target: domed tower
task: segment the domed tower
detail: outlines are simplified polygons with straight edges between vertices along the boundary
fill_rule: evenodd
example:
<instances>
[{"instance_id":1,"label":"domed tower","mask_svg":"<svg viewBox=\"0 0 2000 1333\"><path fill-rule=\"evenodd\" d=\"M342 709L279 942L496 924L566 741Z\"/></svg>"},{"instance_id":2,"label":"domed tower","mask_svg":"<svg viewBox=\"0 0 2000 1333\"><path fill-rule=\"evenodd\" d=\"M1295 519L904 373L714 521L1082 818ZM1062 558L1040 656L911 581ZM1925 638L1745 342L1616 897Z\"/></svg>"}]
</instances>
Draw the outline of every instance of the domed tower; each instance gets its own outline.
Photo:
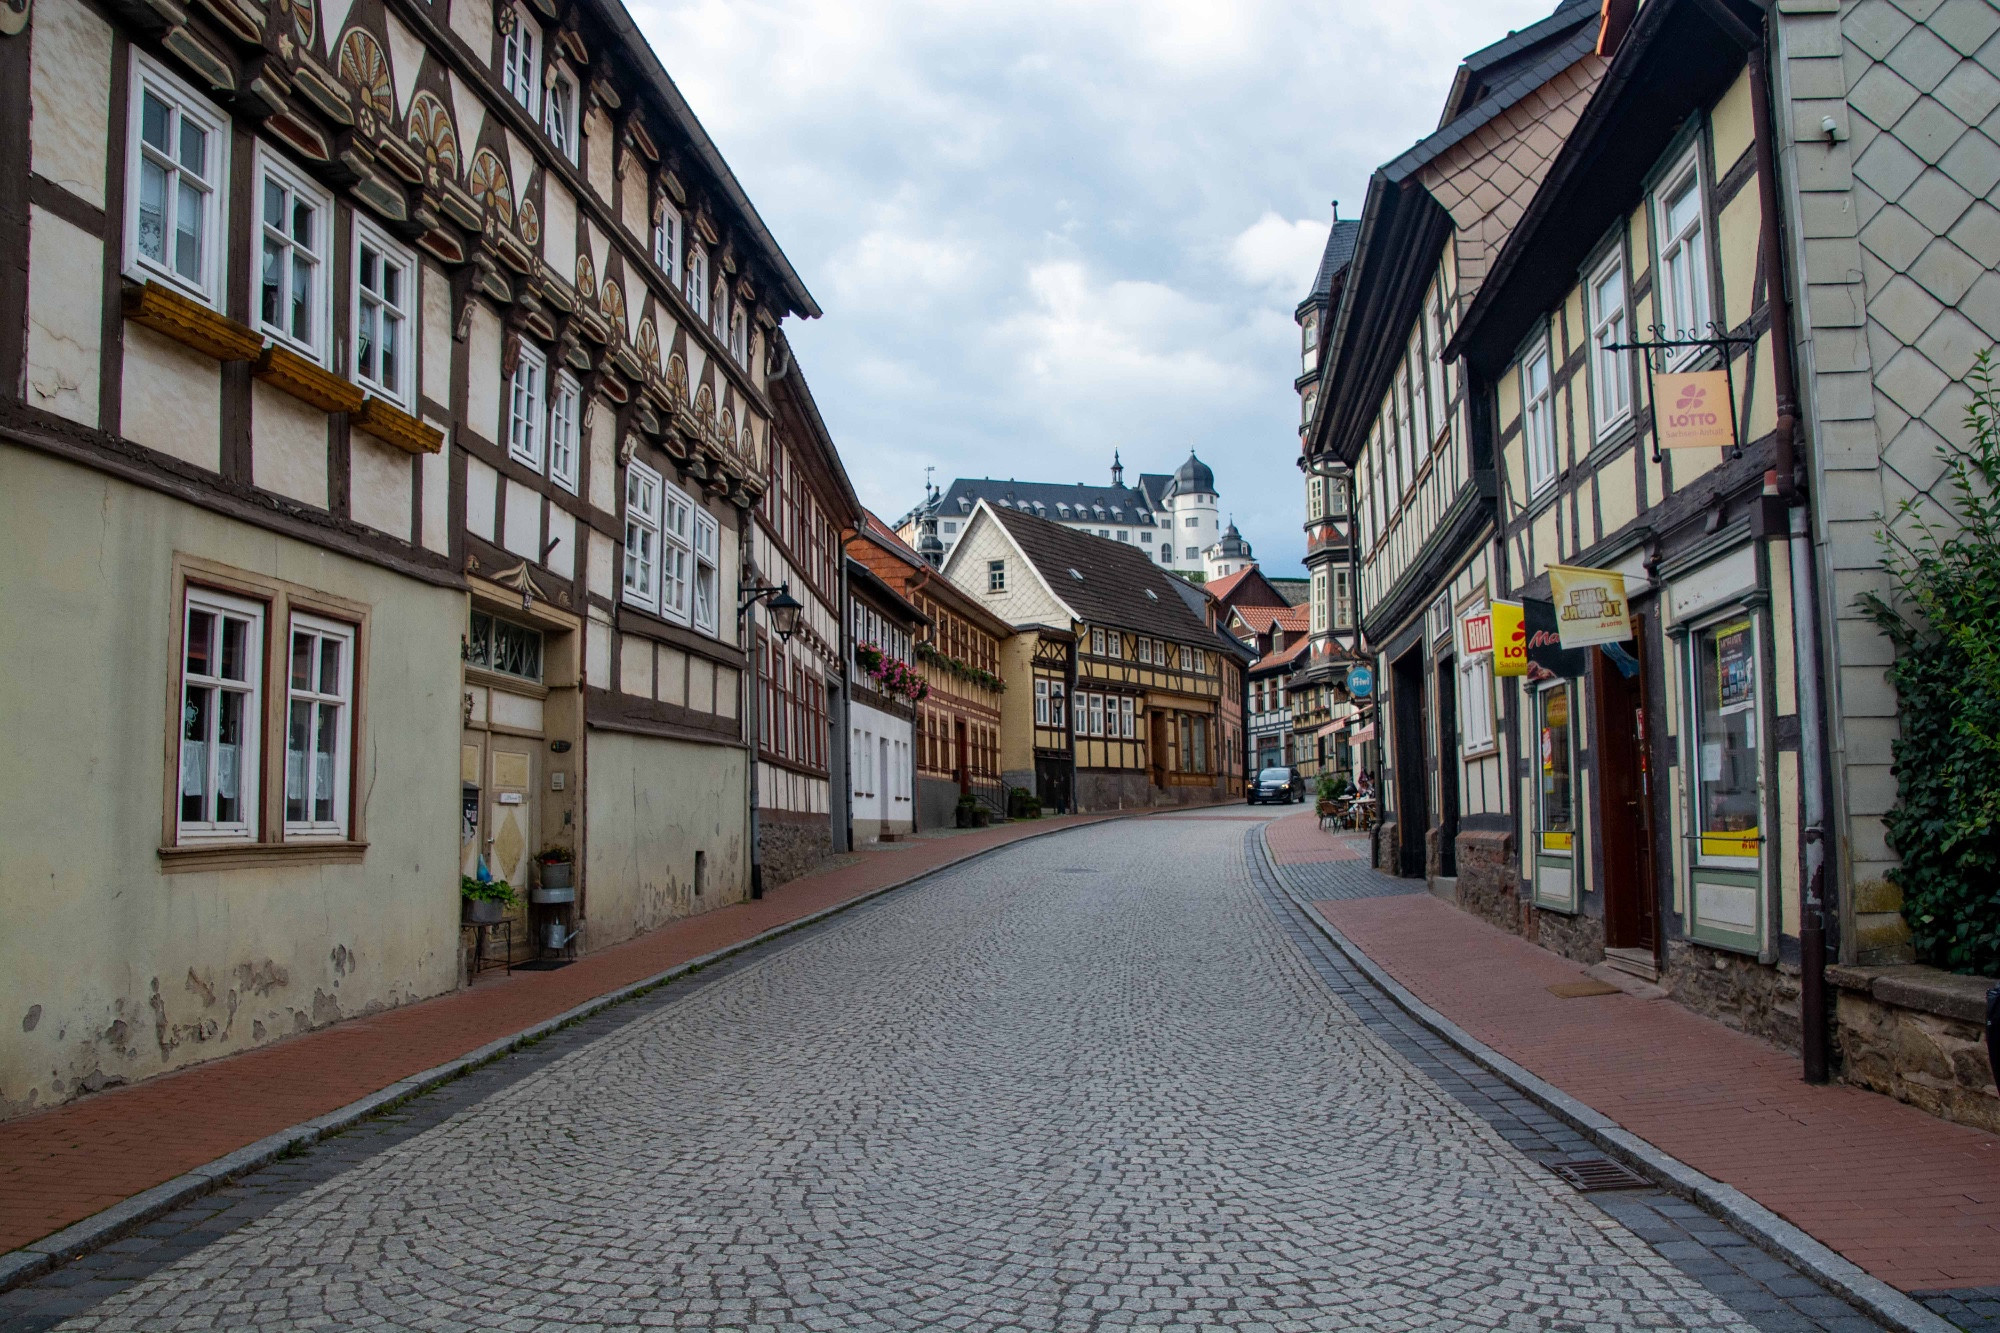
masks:
<instances>
[{"instance_id":1,"label":"domed tower","mask_svg":"<svg viewBox=\"0 0 2000 1333\"><path fill-rule=\"evenodd\" d=\"M1192 451L1176 473L1169 497L1173 559L1169 567L1177 571L1205 575L1203 552L1218 541L1220 534L1218 498L1213 473Z\"/></svg>"},{"instance_id":2,"label":"domed tower","mask_svg":"<svg viewBox=\"0 0 2000 1333\"><path fill-rule=\"evenodd\" d=\"M1204 552L1206 578L1212 581L1238 573L1256 564L1250 544L1243 539L1232 518L1220 540Z\"/></svg>"}]
</instances>

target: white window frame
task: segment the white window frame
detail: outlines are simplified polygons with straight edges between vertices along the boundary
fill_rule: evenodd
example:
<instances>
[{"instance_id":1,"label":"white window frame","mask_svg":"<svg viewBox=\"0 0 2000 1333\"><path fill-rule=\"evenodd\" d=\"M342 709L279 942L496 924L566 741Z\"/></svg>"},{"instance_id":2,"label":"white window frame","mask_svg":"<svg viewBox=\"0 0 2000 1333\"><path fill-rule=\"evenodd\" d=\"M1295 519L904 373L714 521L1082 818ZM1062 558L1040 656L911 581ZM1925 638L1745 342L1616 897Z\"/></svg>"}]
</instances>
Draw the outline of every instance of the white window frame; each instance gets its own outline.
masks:
<instances>
[{"instance_id":1,"label":"white window frame","mask_svg":"<svg viewBox=\"0 0 2000 1333\"><path fill-rule=\"evenodd\" d=\"M665 276L670 284L678 287L681 281L681 267L684 236L684 223L680 211L670 202L663 199L660 203L653 231L653 260L657 269Z\"/></svg>"},{"instance_id":2,"label":"white window frame","mask_svg":"<svg viewBox=\"0 0 2000 1333\"><path fill-rule=\"evenodd\" d=\"M579 82L560 60L554 64L554 75L544 92L543 129L552 145L566 160L574 164L579 160L580 140L580 111L581 91Z\"/></svg>"},{"instance_id":3,"label":"white window frame","mask_svg":"<svg viewBox=\"0 0 2000 1333\"><path fill-rule=\"evenodd\" d=\"M393 240L358 211L354 214L349 340L349 364L356 383L385 400L406 409L414 409L417 397L416 368L420 363L417 342L422 324L417 312L417 293L422 271L413 252ZM393 317L400 325L394 353L394 378L399 388L391 386L379 375L369 375L361 369L360 339L368 306L373 306L381 322ZM403 272L402 301L391 305L378 291L365 293L361 277L363 246L377 253L378 264L392 262L401 266ZM379 336L376 341L377 366L384 365Z\"/></svg>"},{"instance_id":4,"label":"white window frame","mask_svg":"<svg viewBox=\"0 0 2000 1333\"><path fill-rule=\"evenodd\" d=\"M1090 718L1090 736L1097 737L1104 737L1104 713L1105 695L1093 692L1088 695Z\"/></svg>"},{"instance_id":5,"label":"white window frame","mask_svg":"<svg viewBox=\"0 0 2000 1333\"><path fill-rule=\"evenodd\" d=\"M622 595L625 601L650 610L657 608L660 597L660 518L665 482L658 472L635 460L627 465L625 489L625 532L623 548Z\"/></svg>"},{"instance_id":6,"label":"white window frame","mask_svg":"<svg viewBox=\"0 0 2000 1333\"><path fill-rule=\"evenodd\" d=\"M355 627L315 616L295 613L292 617L283 658L286 684L284 780L281 793L286 840L344 839L348 836L350 774L353 745ZM316 722L319 709L332 707L337 718L333 731L334 754L330 758L327 775L331 786L331 818L319 819L309 810L316 790L319 759L318 727L311 728L304 753L308 817L292 818L293 771L292 714L302 703L313 710ZM293 678L292 665L296 635L311 635L315 642L307 687L300 687ZM315 679L327 642L341 644L341 660L333 690L320 689Z\"/></svg>"},{"instance_id":7,"label":"white window frame","mask_svg":"<svg viewBox=\"0 0 2000 1333\"><path fill-rule=\"evenodd\" d=\"M566 368L557 373L549 400L547 436L548 475L558 485L573 494L578 491L581 453L581 384Z\"/></svg>"},{"instance_id":8,"label":"white window frame","mask_svg":"<svg viewBox=\"0 0 2000 1333\"><path fill-rule=\"evenodd\" d=\"M1091 651L1093 655L1102 656L1106 654L1106 637L1103 628L1092 628L1091 633Z\"/></svg>"},{"instance_id":9,"label":"white window frame","mask_svg":"<svg viewBox=\"0 0 2000 1333\"><path fill-rule=\"evenodd\" d=\"M1125 739L1135 739L1135 701L1127 695L1120 700L1119 707L1122 726L1122 734Z\"/></svg>"},{"instance_id":10,"label":"white window frame","mask_svg":"<svg viewBox=\"0 0 2000 1333\"><path fill-rule=\"evenodd\" d=\"M695 628L714 636L719 629L719 556L720 546L718 521L705 510L696 509L694 516L694 569L693 620Z\"/></svg>"},{"instance_id":11,"label":"white window frame","mask_svg":"<svg viewBox=\"0 0 2000 1333\"><path fill-rule=\"evenodd\" d=\"M657 609L664 618L683 625L691 623L693 567L693 515L697 507L688 494L673 483L662 481L664 501L661 514L660 602Z\"/></svg>"},{"instance_id":12,"label":"white window frame","mask_svg":"<svg viewBox=\"0 0 2000 1333\"><path fill-rule=\"evenodd\" d=\"M256 147L252 205L251 307L256 331L324 366L331 365L330 304L334 222L333 197L261 141ZM284 257L279 266L280 290L279 318L275 322L265 318L262 305L264 286L264 257L266 245L277 245ZM296 256L302 254L310 260L311 270L306 279L307 330L302 336L291 327L289 313L297 294L293 288ZM288 226L293 199L304 201L313 211L315 236L308 242L297 240ZM275 227L265 218L266 185L275 185L286 192L286 225Z\"/></svg>"},{"instance_id":13,"label":"white window frame","mask_svg":"<svg viewBox=\"0 0 2000 1333\"><path fill-rule=\"evenodd\" d=\"M1491 751L1495 745L1493 690L1490 655L1484 654L1461 660L1458 675L1459 701L1458 713L1462 755L1467 757Z\"/></svg>"},{"instance_id":14,"label":"white window frame","mask_svg":"<svg viewBox=\"0 0 2000 1333\"><path fill-rule=\"evenodd\" d=\"M731 311L729 322L728 345L731 356L741 366L748 366L749 346L748 315L739 302Z\"/></svg>"},{"instance_id":15,"label":"white window frame","mask_svg":"<svg viewBox=\"0 0 2000 1333\"><path fill-rule=\"evenodd\" d=\"M1653 207L1659 258L1657 268L1661 321L1670 336L1703 337L1714 307L1709 274L1705 186L1696 149L1691 146L1654 192ZM1685 198L1691 190L1695 206L1691 221L1678 232L1669 231L1671 207L1677 198ZM1671 351L1666 358L1670 366L1683 365L1704 349L1692 347ZM1684 300L1690 308L1681 308Z\"/></svg>"},{"instance_id":16,"label":"white window frame","mask_svg":"<svg viewBox=\"0 0 2000 1333\"><path fill-rule=\"evenodd\" d=\"M1312 630L1315 634L1328 632L1331 614L1331 585L1329 573L1325 568L1313 571L1310 592Z\"/></svg>"},{"instance_id":17,"label":"white window frame","mask_svg":"<svg viewBox=\"0 0 2000 1333\"><path fill-rule=\"evenodd\" d=\"M1006 561L1003 559L987 561L987 590L989 594L1006 592Z\"/></svg>"},{"instance_id":18,"label":"white window frame","mask_svg":"<svg viewBox=\"0 0 2000 1333\"><path fill-rule=\"evenodd\" d=\"M533 117L540 117L541 30L524 6L517 4L513 6L515 16L514 30L504 37L502 51L502 80L504 89Z\"/></svg>"},{"instance_id":19,"label":"white window frame","mask_svg":"<svg viewBox=\"0 0 2000 1333\"><path fill-rule=\"evenodd\" d=\"M700 244L690 242L684 246L684 270L682 284L683 297L697 318L706 320L708 312L708 284L707 279L709 263L706 251Z\"/></svg>"},{"instance_id":20,"label":"white window frame","mask_svg":"<svg viewBox=\"0 0 2000 1333\"><path fill-rule=\"evenodd\" d=\"M1597 439L1602 439L1615 428L1631 418L1633 408L1630 352L1607 350L1607 344L1629 342L1629 297L1621 251L1617 249L1591 274L1586 295L1589 303L1592 400ZM1601 295L1615 280L1617 291L1617 309L1607 311Z\"/></svg>"},{"instance_id":21,"label":"white window frame","mask_svg":"<svg viewBox=\"0 0 2000 1333\"><path fill-rule=\"evenodd\" d=\"M1330 571L1332 576L1331 625L1335 630L1348 630L1353 627L1352 574L1349 569L1336 568Z\"/></svg>"},{"instance_id":22,"label":"white window frame","mask_svg":"<svg viewBox=\"0 0 2000 1333\"><path fill-rule=\"evenodd\" d=\"M1530 495L1538 495L1554 485L1558 476L1553 375L1553 366L1548 338L1544 333L1520 361L1520 379L1522 436ZM1532 386L1537 365L1540 369L1541 387L1537 392Z\"/></svg>"},{"instance_id":23,"label":"white window frame","mask_svg":"<svg viewBox=\"0 0 2000 1333\"><path fill-rule=\"evenodd\" d=\"M264 635L267 611L265 604L190 584L183 598L179 704L177 715L174 812L177 844L257 841L262 792L260 748L264 725L262 703L265 666ZM215 740L221 713L220 701L224 692L241 696L236 786L242 819L230 821L185 819L182 804L188 762L186 728L190 686L216 691L200 758L206 812L213 813L212 805L221 782L220 749ZM188 671L188 629L196 610L215 616L216 628L211 671L196 676ZM240 681L221 676L222 621L225 617L247 622L243 652L245 676Z\"/></svg>"},{"instance_id":24,"label":"white window frame","mask_svg":"<svg viewBox=\"0 0 2000 1333\"><path fill-rule=\"evenodd\" d=\"M1034 680L1034 704L1035 726L1045 728L1051 726L1050 693L1050 682L1045 679Z\"/></svg>"},{"instance_id":25,"label":"white window frame","mask_svg":"<svg viewBox=\"0 0 2000 1333\"><path fill-rule=\"evenodd\" d=\"M519 346L517 363L507 382L504 412L507 424L507 446L510 457L539 473L544 467L548 378L546 357L538 350L524 341Z\"/></svg>"},{"instance_id":26,"label":"white window frame","mask_svg":"<svg viewBox=\"0 0 2000 1333\"><path fill-rule=\"evenodd\" d=\"M707 315L710 329L718 341L727 343L729 316L732 303L726 275L718 274L713 285Z\"/></svg>"},{"instance_id":27,"label":"white window frame","mask_svg":"<svg viewBox=\"0 0 2000 1333\"><path fill-rule=\"evenodd\" d=\"M223 302L228 246L228 187L231 149L228 118L202 95L136 48L131 57L126 170L126 221L124 231L124 272L139 281L157 279L219 311ZM149 90L169 107L169 144L175 139L174 129L183 119L192 121L209 134L209 160L203 163L208 176L194 178L202 185L202 248L196 276L183 275L171 260L179 193L175 187L185 173L176 156L171 162L155 162L167 171L161 260L140 253L139 238L142 163L148 158L142 135L144 93Z\"/></svg>"}]
</instances>

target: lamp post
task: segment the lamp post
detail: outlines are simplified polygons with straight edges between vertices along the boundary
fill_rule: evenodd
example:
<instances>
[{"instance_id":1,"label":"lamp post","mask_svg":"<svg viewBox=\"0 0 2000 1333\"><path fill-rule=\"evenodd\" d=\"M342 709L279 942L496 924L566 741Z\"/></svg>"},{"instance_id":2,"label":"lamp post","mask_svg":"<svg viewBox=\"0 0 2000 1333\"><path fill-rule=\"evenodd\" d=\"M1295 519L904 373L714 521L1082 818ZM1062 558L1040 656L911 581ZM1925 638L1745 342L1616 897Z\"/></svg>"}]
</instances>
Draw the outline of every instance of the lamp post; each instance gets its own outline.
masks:
<instances>
[{"instance_id":1,"label":"lamp post","mask_svg":"<svg viewBox=\"0 0 2000 1333\"><path fill-rule=\"evenodd\" d=\"M744 628L748 628L747 640L752 661L748 707L749 757L749 831L751 862L751 898L760 900L764 894L760 841L759 792L758 772L761 750L761 659L755 637L754 609L760 601L768 603L772 625L782 645L788 643L797 628L803 605L789 594L789 583L778 585L753 585L739 589L738 621L740 638L744 638Z\"/></svg>"}]
</instances>

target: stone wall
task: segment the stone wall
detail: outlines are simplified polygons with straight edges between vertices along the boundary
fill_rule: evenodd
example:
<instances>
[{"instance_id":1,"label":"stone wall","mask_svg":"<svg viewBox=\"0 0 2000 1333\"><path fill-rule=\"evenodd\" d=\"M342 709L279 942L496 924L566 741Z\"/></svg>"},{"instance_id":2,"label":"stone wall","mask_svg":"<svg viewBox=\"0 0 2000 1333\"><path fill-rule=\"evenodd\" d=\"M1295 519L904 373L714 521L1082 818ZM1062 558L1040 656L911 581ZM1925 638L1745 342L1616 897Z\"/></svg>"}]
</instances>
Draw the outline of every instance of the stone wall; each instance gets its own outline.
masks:
<instances>
[{"instance_id":1,"label":"stone wall","mask_svg":"<svg viewBox=\"0 0 2000 1333\"><path fill-rule=\"evenodd\" d=\"M1801 1050L1799 969L1795 963L1766 964L1751 956L1713 949L1684 939L1668 940L1661 982L1677 1002L1705 1016L1789 1050Z\"/></svg>"},{"instance_id":2,"label":"stone wall","mask_svg":"<svg viewBox=\"0 0 2000 1333\"><path fill-rule=\"evenodd\" d=\"M1601 918L1545 910L1536 907L1523 897L1524 922L1522 932L1530 941L1545 949L1580 963L1595 964L1604 959L1604 924Z\"/></svg>"},{"instance_id":3,"label":"stone wall","mask_svg":"<svg viewBox=\"0 0 2000 1333\"><path fill-rule=\"evenodd\" d=\"M1385 874L1400 875L1397 823L1394 819L1388 819L1379 824L1374 830L1373 843L1373 863L1376 870Z\"/></svg>"},{"instance_id":4,"label":"stone wall","mask_svg":"<svg viewBox=\"0 0 2000 1333\"><path fill-rule=\"evenodd\" d=\"M1995 982L1987 978L1957 976L1919 965L1882 967L1829 967L1828 980L1836 989L1834 1039L1842 1080L1910 1102L1935 1116L2000 1134L2000 1103L1983 1038L1984 994Z\"/></svg>"},{"instance_id":5,"label":"stone wall","mask_svg":"<svg viewBox=\"0 0 2000 1333\"><path fill-rule=\"evenodd\" d=\"M1520 931L1522 918L1516 882L1514 838L1511 832L1477 831L1460 833L1457 839L1458 859L1457 901L1461 908L1497 927L1512 932Z\"/></svg>"},{"instance_id":6,"label":"stone wall","mask_svg":"<svg viewBox=\"0 0 2000 1333\"><path fill-rule=\"evenodd\" d=\"M830 824L826 816L788 817L784 814L765 811L760 814L759 847L765 889L769 890L809 872L832 853Z\"/></svg>"}]
</instances>

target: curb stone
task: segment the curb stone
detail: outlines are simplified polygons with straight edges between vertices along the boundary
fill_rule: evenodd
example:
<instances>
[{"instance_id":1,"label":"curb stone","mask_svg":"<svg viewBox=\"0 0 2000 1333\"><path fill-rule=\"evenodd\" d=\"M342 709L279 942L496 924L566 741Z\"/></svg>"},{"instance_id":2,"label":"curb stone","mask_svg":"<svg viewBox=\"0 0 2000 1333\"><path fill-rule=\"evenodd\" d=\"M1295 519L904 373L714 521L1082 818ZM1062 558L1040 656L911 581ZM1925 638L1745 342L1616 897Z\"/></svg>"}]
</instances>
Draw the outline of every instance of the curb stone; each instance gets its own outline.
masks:
<instances>
[{"instance_id":1,"label":"curb stone","mask_svg":"<svg viewBox=\"0 0 2000 1333\"><path fill-rule=\"evenodd\" d=\"M332 1111L286 1128L145 1190L39 1240L0 1255L0 1292L32 1281L233 1180L418 1095L449 1082L540 1038L733 956L979 858L1034 840L1118 821L1215 807L1188 806L1105 814L1089 821L1032 831L1003 843L966 853L594 997L548 1019L482 1045L461 1056L399 1080Z\"/></svg>"},{"instance_id":2,"label":"curb stone","mask_svg":"<svg viewBox=\"0 0 2000 1333\"><path fill-rule=\"evenodd\" d=\"M1734 1227L1757 1245L1900 1333L1960 1333L1959 1328L1897 1289L1876 1278L1741 1191L1686 1164L1484 1044L1406 989L1311 906L1270 851L1265 826L1258 828L1261 851L1282 890L1316 930L1324 936L1380 989L1416 1020L1621 1161Z\"/></svg>"}]
</instances>

